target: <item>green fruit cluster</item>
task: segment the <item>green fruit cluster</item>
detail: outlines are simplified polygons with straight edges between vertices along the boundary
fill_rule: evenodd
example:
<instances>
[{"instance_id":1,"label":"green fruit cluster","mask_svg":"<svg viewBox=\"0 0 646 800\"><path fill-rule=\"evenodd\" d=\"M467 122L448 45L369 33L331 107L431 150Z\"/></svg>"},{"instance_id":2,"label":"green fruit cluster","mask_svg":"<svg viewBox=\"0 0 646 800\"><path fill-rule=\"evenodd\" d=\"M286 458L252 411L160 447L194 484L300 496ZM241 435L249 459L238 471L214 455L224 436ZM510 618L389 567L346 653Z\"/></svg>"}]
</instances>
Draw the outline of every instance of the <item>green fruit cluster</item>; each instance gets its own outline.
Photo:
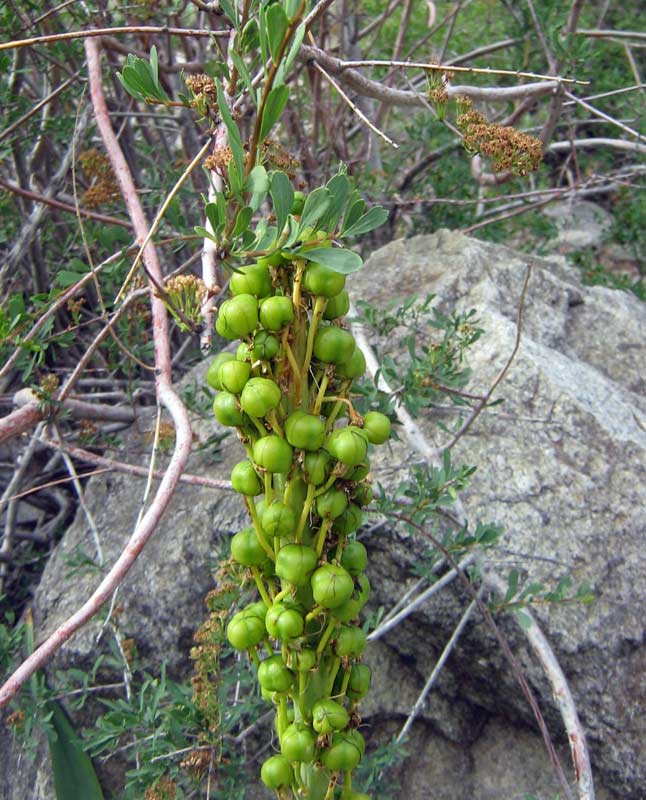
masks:
<instances>
[{"instance_id":1,"label":"green fruit cluster","mask_svg":"<svg viewBox=\"0 0 646 800\"><path fill-rule=\"evenodd\" d=\"M230 282L232 296L220 306L216 329L223 338L241 340L235 354L219 353L209 368L206 382L217 391L212 409L219 424L235 428L247 455L231 472L232 487L243 496L249 515L249 526L232 536L231 558L254 579L261 599L232 615L226 633L233 648L246 651L255 664L262 694L276 709L275 723L280 752L270 756L261 767L262 781L280 797L294 796L318 800L336 796L334 786L344 786L341 797L366 797L351 790L351 774L366 749L359 727L358 704L370 688L370 670L361 660L367 642L358 617L370 595L366 548L355 538L362 521L362 508L370 502L369 448L388 440L391 424L386 416L375 411L359 417L351 403L351 382L365 371L365 358L342 319L349 306L344 276L323 265L276 254L235 271Z\"/></svg>"}]
</instances>

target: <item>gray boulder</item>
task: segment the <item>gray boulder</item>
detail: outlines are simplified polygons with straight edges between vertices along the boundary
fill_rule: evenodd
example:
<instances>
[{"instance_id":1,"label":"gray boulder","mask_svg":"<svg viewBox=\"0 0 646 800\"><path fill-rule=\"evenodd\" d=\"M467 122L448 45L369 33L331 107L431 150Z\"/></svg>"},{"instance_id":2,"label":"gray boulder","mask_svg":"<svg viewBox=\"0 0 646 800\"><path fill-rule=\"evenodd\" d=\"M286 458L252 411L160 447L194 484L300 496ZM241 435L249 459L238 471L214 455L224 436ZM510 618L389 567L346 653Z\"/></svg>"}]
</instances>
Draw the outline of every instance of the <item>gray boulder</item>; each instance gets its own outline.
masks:
<instances>
[{"instance_id":1,"label":"gray boulder","mask_svg":"<svg viewBox=\"0 0 646 800\"><path fill-rule=\"evenodd\" d=\"M454 448L453 460L479 466L463 501L470 521L494 520L505 528L504 540L491 557L501 575L516 567L530 578L552 584L566 573L591 584L597 598L591 606L568 605L539 608L536 613L569 679L590 742L599 799L639 800L646 780L643 588L646 422L644 383L646 307L630 296L599 288L585 288L563 260L546 261L445 231L392 243L375 253L349 284L354 296L381 307L398 297L434 292L441 310L476 308L485 334L469 356L474 377L469 391L484 392L514 347L518 301L528 263L532 264L519 353L498 393L506 403L484 412ZM528 794L551 800L559 790L529 710L487 626L475 615L414 725L408 743L409 758L397 773L401 788L396 797L462 800L520 800ZM119 633L133 636L145 660L159 664L165 658L173 675L188 674L188 652L194 630L204 616L202 599L212 584L212 567L226 540L245 521L240 502L233 494L183 483L153 539L119 592ZM369 647L368 658L375 668L375 687L365 704L364 723L370 742L386 741L399 730L469 598L458 585L442 592L391 633ZM35 599L37 637L42 638L74 610L98 582L96 574L70 573L69 557L81 543L90 550L87 521L80 511L47 567ZM364 533L371 555L372 608L389 607L416 578L412 571L428 542L377 520ZM139 513L144 481L112 472L91 480L86 495L101 535L106 563L112 563L125 543ZM7 767L0 779L0 798L51 797L51 787L37 794L36 783L47 786L47 769L28 768L6 736L0 743ZM504 630L522 661L531 685L537 690L564 764L569 757L547 684L515 623L501 615ZM56 658L53 668L87 665L95 659L100 619L72 638ZM374 477L390 487L420 455L403 438L377 459ZM225 479L242 452L234 436L224 441L217 461L197 449L187 470ZM453 426L456 416L443 408L429 411L420 422L426 437L436 447L449 438L436 423ZM377 348L403 362L402 331L396 331ZM145 437L132 434L130 460L145 460ZM196 424L196 437L204 443L217 426ZM202 382L205 365L198 366L184 383Z\"/></svg>"}]
</instances>

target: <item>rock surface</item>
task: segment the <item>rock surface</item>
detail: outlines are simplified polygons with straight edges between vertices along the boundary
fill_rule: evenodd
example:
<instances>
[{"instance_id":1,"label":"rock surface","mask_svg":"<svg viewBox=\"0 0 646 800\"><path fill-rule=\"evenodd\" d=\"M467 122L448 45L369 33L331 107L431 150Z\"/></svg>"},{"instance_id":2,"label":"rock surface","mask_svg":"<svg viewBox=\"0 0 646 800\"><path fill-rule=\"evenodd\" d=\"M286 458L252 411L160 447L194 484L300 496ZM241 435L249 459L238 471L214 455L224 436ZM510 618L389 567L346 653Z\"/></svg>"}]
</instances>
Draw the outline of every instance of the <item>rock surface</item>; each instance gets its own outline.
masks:
<instances>
[{"instance_id":1,"label":"rock surface","mask_svg":"<svg viewBox=\"0 0 646 800\"><path fill-rule=\"evenodd\" d=\"M434 292L440 309L476 309L485 334L471 351L472 391L483 392L503 366L515 343L518 301L528 265L532 264L518 356L496 395L506 402L482 414L454 449L452 460L480 466L463 498L470 521L495 519L507 531L493 558L502 575L514 566L533 579L552 583L567 574L591 584L597 598L592 606L551 606L537 613L570 681L590 741L600 800L641 800L646 779L646 649L644 645L644 516L646 493L645 306L629 296L601 288L584 288L563 260L545 261L447 232L392 243L374 254L350 285L354 296L383 307L396 297ZM407 748L411 756L398 773L401 788L395 796L411 800L521 800L528 794L551 800L559 791L531 715L485 624L475 615L412 729ZM183 484L144 555L128 577L118 596L120 632L136 637L140 653L153 664L166 659L173 674L185 674L192 633L203 616L203 598L212 583L211 567L228 534L240 528L244 518L238 498L229 493ZM370 646L368 658L375 666L375 688L365 706L364 721L372 741L385 741L401 728L468 599L457 587L440 593L390 634ZM98 582L96 574L70 573L69 557L80 545L90 551L87 523L81 511L48 565L35 599L37 635L40 639L71 612ZM90 480L86 496L101 534L106 564L115 561L138 515L145 481L113 473ZM372 607L390 607L403 589L416 581L412 571L423 543L397 529L372 526L364 536L371 552ZM38 768L21 758L5 730L0 739L4 768L0 777L0 799L52 798L45 760L38 759ZM562 741L562 727L543 678L514 622L503 626L542 702L555 739ZM88 665L96 657L99 620L69 641L52 666ZM234 437L226 438L217 463L196 451L188 471L224 478L241 453ZM388 484L396 478L392 465L406 465L420 457L402 440L378 464L374 476ZM448 440L436 423L453 424L444 410L433 410L421 422L426 435L435 446ZM395 331L378 349L401 360L402 331ZM145 439L133 435L131 460L145 459ZM198 438L205 442L216 426L196 424ZM186 380L200 382L206 365L199 366ZM559 750L567 766L567 748Z\"/></svg>"}]
</instances>

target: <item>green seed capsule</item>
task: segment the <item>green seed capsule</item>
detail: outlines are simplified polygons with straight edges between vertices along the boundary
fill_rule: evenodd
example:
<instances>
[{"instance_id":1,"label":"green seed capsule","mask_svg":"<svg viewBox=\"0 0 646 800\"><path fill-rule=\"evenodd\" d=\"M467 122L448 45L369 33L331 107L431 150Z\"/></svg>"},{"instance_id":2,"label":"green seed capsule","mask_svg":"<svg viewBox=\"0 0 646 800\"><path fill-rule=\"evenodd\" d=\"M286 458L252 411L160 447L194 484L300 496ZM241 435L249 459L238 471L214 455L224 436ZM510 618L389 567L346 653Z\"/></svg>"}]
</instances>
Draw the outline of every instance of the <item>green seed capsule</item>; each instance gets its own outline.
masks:
<instances>
[{"instance_id":1,"label":"green seed capsule","mask_svg":"<svg viewBox=\"0 0 646 800\"><path fill-rule=\"evenodd\" d=\"M294 309L292 301L289 297L283 296L273 296L265 299L260 306L260 321L263 327L270 331L280 331L294 320Z\"/></svg>"},{"instance_id":2,"label":"green seed capsule","mask_svg":"<svg viewBox=\"0 0 646 800\"><path fill-rule=\"evenodd\" d=\"M298 722L289 726L284 732L281 741L281 750L283 755L291 762L311 762L314 756L316 741L314 734L306 724Z\"/></svg>"},{"instance_id":3,"label":"green seed capsule","mask_svg":"<svg viewBox=\"0 0 646 800\"><path fill-rule=\"evenodd\" d=\"M239 394L249 380L251 373L251 367L249 363L234 359L225 361L220 367L218 374L219 381L221 385L225 390L234 394Z\"/></svg>"},{"instance_id":4,"label":"green seed capsule","mask_svg":"<svg viewBox=\"0 0 646 800\"><path fill-rule=\"evenodd\" d=\"M344 428L340 428L333 431L328 437L325 444L325 448L332 456L345 465L352 467L359 465L366 457L367 451L367 442L365 437L359 428L351 425Z\"/></svg>"},{"instance_id":5,"label":"green seed capsule","mask_svg":"<svg viewBox=\"0 0 646 800\"><path fill-rule=\"evenodd\" d=\"M230 339L241 338L251 333L258 325L258 301L252 294L240 294L224 302L220 307L216 323L216 330L222 337Z\"/></svg>"},{"instance_id":6,"label":"green seed capsule","mask_svg":"<svg viewBox=\"0 0 646 800\"><path fill-rule=\"evenodd\" d=\"M213 403L213 412L215 417L219 423L225 426L232 427L243 425L245 420L244 415L239 406L236 396L228 392L224 391L215 396Z\"/></svg>"},{"instance_id":7,"label":"green seed capsule","mask_svg":"<svg viewBox=\"0 0 646 800\"><path fill-rule=\"evenodd\" d=\"M280 350L280 343L277 337L265 330L261 330L256 333L250 354L253 361L263 360L268 361L276 357Z\"/></svg>"},{"instance_id":8,"label":"green seed capsule","mask_svg":"<svg viewBox=\"0 0 646 800\"><path fill-rule=\"evenodd\" d=\"M294 675L285 665L280 655L270 657L259 664L258 671L258 679L261 686L268 691L279 692L284 692L291 688L294 680Z\"/></svg>"},{"instance_id":9,"label":"green seed capsule","mask_svg":"<svg viewBox=\"0 0 646 800\"><path fill-rule=\"evenodd\" d=\"M285 431L287 439L291 445L297 448L310 451L316 451L322 446L326 436L325 429L325 423L317 416L300 411L294 411L287 419L285 423Z\"/></svg>"},{"instance_id":10,"label":"green seed capsule","mask_svg":"<svg viewBox=\"0 0 646 800\"><path fill-rule=\"evenodd\" d=\"M314 668L317 660L316 653L313 649L307 648L301 648L303 649L289 651L287 665L288 663L289 668L301 672L308 672Z\"/></svg>"},{"instance_id":11,"label":"green seed capsule","mask_svg":"<svg viewBox=\"0 0 646 800\"><path fill-rule=\"evenodd\" d=\"M343 729L348 725L349 719L349 715L345 708L341 704L330 699L319 701L313 706L312 713L312 724L315 731L320 734L329 734Z\"/></svg>"},{"instance_id":12,"label":"green seed capsule","mask_svg":"<svg viewBox=\"0 0 646 800\"><path fill-rule=\"evenodd\" d=\"M367 551L364 545L358 541L354 540L347 543L341 558L341 565L353 576L359 576L365 569L368 562Z\"/></svg>"},{"instance_id":13,"label":"green seed capsule","mask_svg":"<svg viewBox=\"0 0 646 800\"><path fill-rule=\"evenodd\" d=\"M281 755L273 755L264 762L261 768L261 779L266 786L272 790L277 790L284 787L289 787L294 779L293 769L285 756Z\"/></svg>"},{"instance_id":14,"label":"green seed capsule","mask_svg":"<svg viewBox=\"0 0 646 800\"><path fill-rule=\"evenodd\" d=\"M364 422L363 429L366 433L370 442L377 445L385 443L391 434L391 423L389 418L385 415L379 412L371 411L364 416Z\"/></svg>"},{"instance_id":15,"label":"green seed capsule","mask_svg":"<svg viewBox=\"0 0 646 800\"><path fill-rule=\"evenodd\" d=\"M264 618L253 614L244 609L233 616L227 626L227 637L232 646L237 650L245 650L258 644L265 638L266 632Z\"/></svg>"},{"instance_id":16,"label":"green seed capsule","mask_svg":"<svg viewBox=\"0 0 646 800\"><path fill-rule=\"evenodd\" d=\"M316 552L313 548L300 544L287 544L279 550L276 560L276 574L281 578L288 581L295 586L300 586L307 583L310 575L315 568L318 560Z\"/></svg>"},{"instance_id":17,"label":"green seed capsule","mask_svg":"<svg viewBox=\"0 0 646 800\"><path fill-rule=\"evenodd\" d=\"M232 274L229 284L229 288L232 295L250 294L260 298L265 297L271 293L272 289L272 285L271 276L268 267L257 264L253 264L241 267L237 271Z\"/></svg>"},{"instance_id":18,"label":"green seed capsule","mask_svg":"<svg viewBox=\"0 0 646 800\"><path fill-rule=\"evenodd\" d=\"M259 541L255 530L251 525L233 536L231 542L231 552L232 556L237 563L248 567L257 566L263 563L267 555Z\"/></svg>"},{"instance_id":19,"label":"green seed capsule","mask_svg":"<svg viewBox=\"0 0 646 800\"><path fill-rule=\"evenodd\" d=\"M299 637L303 633L304 627L304 620L302 614L292 605L281 603L277 603L268 610L266 617L265 623L267 631L272 638L282 640L293 639Z\"/></svg>"},{"instance_id":20,"label":"green seed capsule","mask_svg":"<svg viewBox=\"0 0 646 800\"><path fill-rule=\"evenodd\" d=\"M339 632L335 644L335 654L341 658L345 657L356 658L362 654L365 649L367 640L365 632L360 628L353 626L343 625Z\"/></svg>"},{"instance_id":21,"label":"green seed capsule","mask_svg":"<svg viewBox=\"0 0 646 800\"><path fill-rule=\"evenodd\" d=\"M355 342L351 333L335 326L324 326L319 328L315 336L313 350L315 357L322 362L332 364L340 364L346 362L350 359L355 348Z\"/></svg>"},{"instance_id":22,"label":"green seed capsule","mask_svg":"<svg viewBox=\"0 0 646 800\"><path fill-rule=\"evenodd\" d=\"M303 461L304 470L306 481L315 486L319 486L327 480L329 473L330 456L325 450L319 450L316 452L309 452L305 454Z\"/></svg>"},{"instance_id":23,"label":"green seed capsule","mask_svg":"<svg viewBox=\"0 0 646 800\"><path fill-rule=\"evenodd\" d=\"M332 771L349 771L354 769L359 763L365 750L365 745L363 738L357 730L349 732L338 732L333 735L331 746L321 751L320 759L326 768Z\"/></svg>"},{"instance_id":24,"label":"green seed capsule","mask_svg":"<svg viewBox=\"0 0 646 800\"><path fill-rule=\"evenodd\" d=\"M314 600L324 608L334 609L344 603L352 596L354 585L352 578L346 570L339 566L331 564L324 564L312 574L311 583Z\"/></svg>"},{"instance_id":25,"label":"green seed capsule","mask_svg":"<svg viewBox=\"0 0 646 800\"><path fill-rule=\"evenodd\" d=\"M246 496L257 496L262 492L263 487L251 461L243 460L234 466L231 472L231 482L234 490Z\"/></svg>"},{"instance_id":26,"label":"green seed capsule","mask_svg":"<svg viewBox=\"0 0 646 800\"><path fill-rule=\"evenodd\" d=\"M336 608L332 612L335 618L342 622L350 622L358 617L361 611L369 599L371 590L369 580L365 575L361 575L356 579L360 588L355 590L349 600Z\"/></svg>"},{"instance_id":27,"label":"green seed capsule","mask_svg":"<svg viewBox=\"0 0 646 800\"><path fill-rule=\"evenodd\" d=\"M256 463L270 472L284 474L288 472L292 464L293 454L292 448L287 441L276 435L269 435L256 441L253 447L253 458Z\"/></svg>"},{"instance_id":28,"label":"green seed capsule","mask_svg":"<svg viewBox=\"0 0 646 800\"><path fill-rule=\"evenodd\" d=\"M280 389L274 381L266 378L255 377L247 381L242 391L240 399L240 404L245 412L250 415L256 417L263 417L271 410L275 408L279 405L282 396Z\"/></svg>"},{"instance_id":29,"label":"green seed capsule","mask_svg":"<svg viewBox=\"0 0 646 800\"><path fill-rule=\"evenodd\" d=\"M347 696L354 701L359 701L363 699L369 690L371 682L371 670L369 666L365 664L354 664L351 669L350 677L348 685Z\"/></svg>"},{"instance_id":30,"label":"green seed capsule","mask_svg":"<svg viewBox=\"0 0 646 800\"><path fill-rule=\"evenodd\" d=\"M342 491L337 489L331 488L317 498L316 503L316 509L317 513L320 517L334 519L342 515L346 509L348 504L347 495Z\"/></svg>"},{"instance_id":31,"label":"green seed capsule","mask_svg":"<svg viewBox=\"0 0 646 800\"><path fill-rule=\"evenodd\" d=\"M349 360L343 363L337 364L335 371L335 376L347 379L356 379L362 376L366 370L366 361L362 350L356 346Z\"/></svg>"},{"instance_id":32,"label":"green seed capsule","mask_svg":"<svg viewBox=\"0 0 646 800\"><path fill-rule=\"evenodd\" d=\"M344 290L335 296L329 299L326 305L323 317L326 320L333 320L344 316L349 312L350 306L348 291Z\"/></svg>"},{"instance_id":33,"label":"green seed capsule","mask_svg":"<svg viewBox=\"0 0 646 800\"><path fill-rule=\"evenodd\" d=\"M303 285L306 290L314 295L331 298L339 294L344 289L346 276L318 263L309 263L306 268L303 278Z\"/></svg>"},{"instance_id":34,"label":"green seed capsule","mask_svg":"<svg viewBox=\"0 0 646 800\"><path fill-rule=\"evenodd\" d=\"M292 509L288 506L279 502L275 502L263 511L261 518L262 529L270 536L276 536L282 538L287 537L294 533L297 524L296 517Z\"/></svg>"},{"instance_id":35,"label":"green seed capsule","mask_svg":"<svg viewBox=\"0 0 646 800\"><path fill-rule=\"evenodd\" d=\"M219 391L223 389L218 377L218 372L223 363L234 359L233 353L225 352L219 352L207 370L206 379L207 383L211 388Z\"/></svg>"}]
</instances>

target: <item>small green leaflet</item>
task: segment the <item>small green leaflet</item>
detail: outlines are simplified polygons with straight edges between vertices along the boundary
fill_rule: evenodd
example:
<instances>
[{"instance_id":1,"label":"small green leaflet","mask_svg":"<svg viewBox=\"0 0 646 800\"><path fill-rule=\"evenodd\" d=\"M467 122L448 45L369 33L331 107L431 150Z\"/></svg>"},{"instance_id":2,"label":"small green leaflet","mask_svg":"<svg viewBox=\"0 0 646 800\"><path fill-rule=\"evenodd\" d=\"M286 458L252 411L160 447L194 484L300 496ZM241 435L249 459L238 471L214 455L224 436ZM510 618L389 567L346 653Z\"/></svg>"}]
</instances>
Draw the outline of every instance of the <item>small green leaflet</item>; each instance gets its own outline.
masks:
<instances>
[{"instance_id":1,"label":"small green leaflet","mask_svg":"<svg viewBox=\"0 0 646 800\"><path fill-rule=\"evenodd\" d=\"M229 55L233 64L240 76L255 106L257 106L258 101L256 91L253 85L252 78L246 65L236 49L233 46L230 50Z\"/></svg>"},{"instance_id":2,"label":"small green leaflet","mask_svg":"<svg viewBox=\"0 0 646 800\"><path fill-rule=\"evenodd\" d=\"M363 234L375 229L382 225L388 217L388 211L384 208L380 206L375 206L363 215L353 224L343 231L343 236L355 236Z\"/></svg>"},{"instance_id":3,"label":"small green leaflet","mask_svg":"<svg viewBox=\"0 0 646 800\"><path fill-rule=\"evenodd\" d=\"M245 191L251 193L251 197L248 204L253 211L256 211L264 200L269 190L270 186L269 177L263 165L256 165L249 174L245 183Z\"/></svg>"},{"instance_id":4,"label":"small green leaflet","mask_svg":"<svg viewBox=\"0 0 646 800\"><path fill-rule=\"evenodd\" d=\"M238 180L240 183L244 174L244 161L245 155L239 130L231 115L220 83L216 81L216 86L218 102L218 109L227 130L229 141L229 145L233 154L233 158Z\"/></svg>"},{"instance_id":5,"label":"small green leaflet","mask_svg":"<svg viewBox=\"0 0 646 800\"><path fill-rule=\"evenodd\" d=\"M344 274L350 274L359 270L362 266L363 262L360 256L352 251L341 248L322 248L307 249L297 250L293 255L321 264L331 269L336 272Z\"/></svg>"},{"instance_id":6,"label":"small green leaflet","mask_svg":"<svg viewBox=\"0 0 646 800\"><path fill-rule=\"evenodd\" d=\"M295 31L289 51L286 57L281 61L276 74L275 85L278 86L283 84L300 50L304 37L306 28L303 21Z\"/></svg>"},{"instance_id":7,"label":"small green leaflet","mask_svg":"<svg viewBox=\"0 0 646 800\"><path fill-rule=\"evenodd\" d=\"M289 96L289 88L285 85L273 87L269 94L264 108L260 132L260 140L263 141L267 136L280 117L283 111Z\"/></svg>"},{"instance_id":8,"label":"small green leaflet","mask_svg":"<svg viewBox=\"0 0 646 800\"><path fill-rule=\"evenodd\" d=\"M288 21L285 12L280 4L276 3L267 8L266 19L267 32L269 47L274 64L278 64L279 57L288 27Z\"/></svg>"},{"instance_id":9,"label":"small green leaflet","mask_svg":"<svg viewBox=\"0 0 646 800\"><path fill-rule=\"evenodd\" d=\"M236 222L232 234L232 238L236 238L248 230L253 215L253 211L250 206L246 206L240 210L236 218Z\"/></svg>"},{"instance_id":10,"label":"small green leaflet","mask_svg":"<svg viewBox=\"0 0 646 800\"><path fill-rule=\"evenodd\" d=\"M326 187L319 187L311 192L307 197L300 220L299 231L309 227L315 227L317 223L326 212L331 202L330 193Z\"/></svg>"}]
</instances>

